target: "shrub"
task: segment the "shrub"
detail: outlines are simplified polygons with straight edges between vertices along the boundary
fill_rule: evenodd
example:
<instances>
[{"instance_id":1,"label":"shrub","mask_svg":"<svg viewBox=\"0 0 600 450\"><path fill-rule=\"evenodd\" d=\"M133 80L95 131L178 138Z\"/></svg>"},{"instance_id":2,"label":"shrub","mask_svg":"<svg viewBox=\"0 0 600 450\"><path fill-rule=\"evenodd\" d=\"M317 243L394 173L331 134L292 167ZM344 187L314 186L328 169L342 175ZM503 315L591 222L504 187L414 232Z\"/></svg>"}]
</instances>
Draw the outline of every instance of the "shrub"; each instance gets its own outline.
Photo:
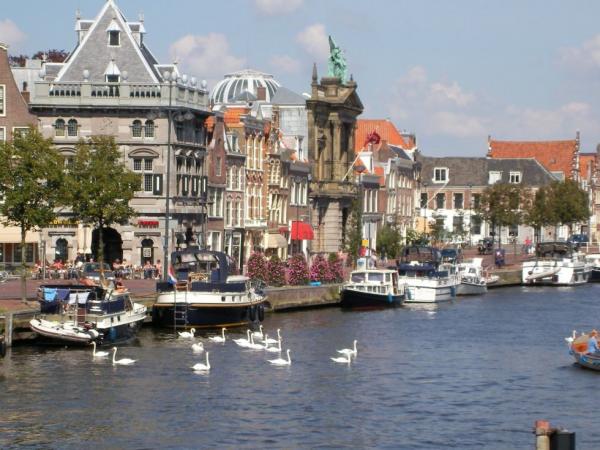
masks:
<instances>
[{"instance_id":1,"label":"shrub","mask_svg":"<svg viewBox=\"0 0 600 450\"><path fill-rule=\"evenodd\" d=\"M268 285L273 286L283 286L285 283L285 264L277 255L273 255L266 263L267 275L267 281Z\"/></svg>"},{"instance_id":2,"label":"shrub","mask_svg":"<svg viewBox=\"0 0 600 450\"><path fill-rule=\"evenodd\" d=\"M267 266L266 259L262 253L255 252L249 257L247 265L247 274L250 279L254 281L258 281L267 282Z\"/></svg>"},{"instance_id":3,"label":"shrub","mask_svg":"<svg viewBox=\"0 0 600 450\"><path fill-rule=\"evenodd\" d=\"M296 254L288 259L288 266L289 272L288 277L288 281L290 285L306 285L309 279L308 266L306 261L304 255L300 254Z\"/></svg>"},{"instance_id":4,"label":"shrub","mask_svg":"<svg viewBox=\"0 0 600 450\"><path fill-rule=\"evenodd\" d=\"M310 281L314 281L327 282L331 277L329 273L329 269L327 261L323 257L322 255L318 254L314 258L310 268Z\"/></svg>"},{"instance_id":5,"label":"shrub","mask_svg":"<svg viewBox=\"0 0 600 450\"><path fill-rule=\"evenodd\" d=\"M328 259L328 277L327 282L338 283L342 282L344 279L344 271L343 262L336 253L330 253Z\"/></svg>"}]
</instances>

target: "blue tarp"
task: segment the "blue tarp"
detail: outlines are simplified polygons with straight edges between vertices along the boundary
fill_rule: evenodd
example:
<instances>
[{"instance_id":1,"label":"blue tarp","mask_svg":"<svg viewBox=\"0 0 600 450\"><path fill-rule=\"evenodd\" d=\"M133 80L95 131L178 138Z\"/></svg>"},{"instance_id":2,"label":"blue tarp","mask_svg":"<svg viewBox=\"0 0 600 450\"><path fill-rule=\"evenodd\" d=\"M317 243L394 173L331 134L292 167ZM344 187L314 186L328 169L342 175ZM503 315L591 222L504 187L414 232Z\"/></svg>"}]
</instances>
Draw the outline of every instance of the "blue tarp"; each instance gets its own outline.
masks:
<instances>
[{"instance_id":1,"label":"blue tarp","mask_svg":"<svg viewBox=\"0 0 600 450\"><path fill-rule=\"evenodd\" d=\"M57 294L57 289L53 288L44 288L44 300L48 302L52 302L56 300Z\"/></svg>"}]
</instances>

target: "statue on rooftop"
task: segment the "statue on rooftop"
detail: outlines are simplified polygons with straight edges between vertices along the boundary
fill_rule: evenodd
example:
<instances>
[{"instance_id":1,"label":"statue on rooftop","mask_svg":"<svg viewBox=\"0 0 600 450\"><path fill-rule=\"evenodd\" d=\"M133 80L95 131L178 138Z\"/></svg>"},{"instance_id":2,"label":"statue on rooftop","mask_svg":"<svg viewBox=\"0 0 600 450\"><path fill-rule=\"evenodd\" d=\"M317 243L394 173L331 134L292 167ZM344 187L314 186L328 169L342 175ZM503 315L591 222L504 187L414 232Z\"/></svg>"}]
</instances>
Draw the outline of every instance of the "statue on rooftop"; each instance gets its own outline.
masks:
<instances>
[{"instance_id":1,"label":"statue on rooftop","mask_svg":"<svg viewBox=\"0 0 600 450\"><path fill-rule=\"evenodd\" d=\"M330 55L328 62L328 76L332 77L336 77L340 78L343 84L346 80L347 76L347 66L345 58L342 52L341 48L336 45L331 36L329 36Z\"/></svg>"}]
</instances>

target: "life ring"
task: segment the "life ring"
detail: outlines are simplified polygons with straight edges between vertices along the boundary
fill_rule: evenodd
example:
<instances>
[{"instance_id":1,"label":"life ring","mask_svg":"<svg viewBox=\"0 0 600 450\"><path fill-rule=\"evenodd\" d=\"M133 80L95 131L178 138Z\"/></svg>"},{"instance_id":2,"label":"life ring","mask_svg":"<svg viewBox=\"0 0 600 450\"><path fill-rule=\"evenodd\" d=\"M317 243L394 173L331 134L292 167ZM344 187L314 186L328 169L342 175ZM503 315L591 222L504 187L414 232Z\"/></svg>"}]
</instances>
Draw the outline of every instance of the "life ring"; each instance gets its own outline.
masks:
<instances>
[{"instance_id":1,"label":"life ring","mask_svg":"<svg viewBox=\"0 0 600 450\"><path fill-rule=\"evenodd\" d=\"M255 306L250 306L249 309L249 317L252 322L254 322L256 319L257 312Z\"/></svg>"},{"instance_id":2,"label":"life ring","mask_svg":"<svg viewBox=\"0 0 600 450\"><path fill-rule=\"evenodd\" d=\"M265 309L263 304L261 304L257 306L258 315L258 319L260 322L264 321L265 313Z\"/></svg>"}]
</instances>

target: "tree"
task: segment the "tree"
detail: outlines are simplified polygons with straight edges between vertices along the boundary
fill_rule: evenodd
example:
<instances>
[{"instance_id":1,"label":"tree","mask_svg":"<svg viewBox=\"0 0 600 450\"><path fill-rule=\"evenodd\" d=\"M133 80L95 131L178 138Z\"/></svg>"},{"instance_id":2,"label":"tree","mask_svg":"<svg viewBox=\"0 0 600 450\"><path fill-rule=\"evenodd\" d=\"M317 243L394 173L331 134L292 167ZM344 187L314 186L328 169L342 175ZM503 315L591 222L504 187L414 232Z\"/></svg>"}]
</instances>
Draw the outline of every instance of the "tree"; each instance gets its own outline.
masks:
<instances>
[{"instance_id":1,"label":"tree","mask_svg":"<svg viewBox=\"0 0 600 450\"><path fill-rule=\"evenodd\" d=\"M560 182L553 182L550 186L549 193L550 207L554 215L555 225L561 224L569 226L569 233L572 233L573 224L579 222L588 221L590 214L589 210L588 195L579 186L577 182L572 180L567 180Z\"/></svg>"},{"instance_id":2,"label":"tree","mask_svg":"<svg viewBox=\"0 0 600 450\"><path fill-rule=\"evenodd\" d=\"M362 245L362 221L361 204L359 199L353 199L350 209L350 213L348 221L349 222L343 244L344 251L348 253L354 262L359 256L359 251Z\"/></svg>"},{"instance_id":3,"label":"tree","mask_svg":"<svg viewBox=\"0 0 600 450\"><path fill-rule=\"evenodd\" d=\"M499 246L501 246L500 234L502 226L516 226L523 222L523 208L527 203L526 191L521 188L518 184L497 183L486 188L482 193L480 203L475 210L478 215L484 220L491 224L493 232L498 227Z\"/></svg>"},{"instance_id":4,"label":"tree","mask_svg":"<svg viewBox=\"0 0 600 450\"><path fill-rule=\"evenodd\" d=\"M72 207L74 217L84 224L90 225L98 229L99 243L97 259L102 271L104 259L104 248L103 237L104 229L114 223L123 224L136 214L134 209L129 206L129 202L140 188L141 180L139 175L134 173L125 167L121 161L121 154L112 136L95 136L86 141L81 140L76 147L76 153L69 179L69 203Z\"/></svg>"},{"instance_id":5,"label":"tree","mask_svg":"<svg viewBox=\"0 0 600 450\"><path fill-rule=\"evenodd\" d=\"M534 229L534 233L535 243L540 240L542 227L556 223L557 220L554 212L550 204L549 191L549 187L543 186L538 189L533 197L528 204L526 210L524 217L524 223L530 226Z\"/></svg>"},{"instance_id":6,"label":"tree","mask_svg":"<svg viewBox=\"0 0 600 450\"><path fill-rule=\"evenodd\" d=\"M429 227L430 233L432 240L438 242L442 241L446 233L444 225L444 215L434 214L433 219L429 223Z\"/></svg>"},{"instance_id":7,"label":"tree","mask_svg":"<svg viewBox=\"0 0 600 450\"><path fill-rule=\"evenodd\" d=\"M64 50L52 49L47 50L41 50L35 53L32 57L32 59L45 59L47 62L60 63L64 62L69 55L69 53Z\"/></svg>"},{"instance_id":8,"label":"tree","mask_svg":"<svg viewBox=\"0 0 600 450\"><path fill-rule=\"evenodd\" d=\"M414 245L426 245L429 243L429 239L426 233L422 232L412 229L408 229L406 233L405 241L407 246Z\"/></svg>"},{"instance_id":9,"label":"tree","mask_svg":"<svg viewBox=\"0 0 600 450\"><path fill-rule=\"evenodd\" d=\"M402 237L400 231L396 227L385 225L379 230L377 238L377 248L380 255L384 255L391 259L395 259L400 253Z\"/></svg>"},{"instance_id":10,"label":"tree","mask_svg":"<svg viewBox=\"0 0 600 450\"><path fill-rule=\"evenodd\" d=\"M12 67L24 67L27 59L28 59L27 55L21 54L19 55L11 55L8 57L9 65Z\"/></svg>"},{"instance_id":11,"label":"tree","mask_svg":"<svg viewBox=\"0 0 600 450\"><path fill-rule=\"evenodd\" d=\"M21 237L21 300L26 301L26 274L25 241L26 233L34 229L48 226L56 217L56 209L64 204L64 160L53 146L50 139L44 139L39 132L32 128L27 133L17 134L12 142L0 142L0 190L3 196L3 201L0 205L0 213L4 225L19 226Z\"/></svg>"}]
</instances>

